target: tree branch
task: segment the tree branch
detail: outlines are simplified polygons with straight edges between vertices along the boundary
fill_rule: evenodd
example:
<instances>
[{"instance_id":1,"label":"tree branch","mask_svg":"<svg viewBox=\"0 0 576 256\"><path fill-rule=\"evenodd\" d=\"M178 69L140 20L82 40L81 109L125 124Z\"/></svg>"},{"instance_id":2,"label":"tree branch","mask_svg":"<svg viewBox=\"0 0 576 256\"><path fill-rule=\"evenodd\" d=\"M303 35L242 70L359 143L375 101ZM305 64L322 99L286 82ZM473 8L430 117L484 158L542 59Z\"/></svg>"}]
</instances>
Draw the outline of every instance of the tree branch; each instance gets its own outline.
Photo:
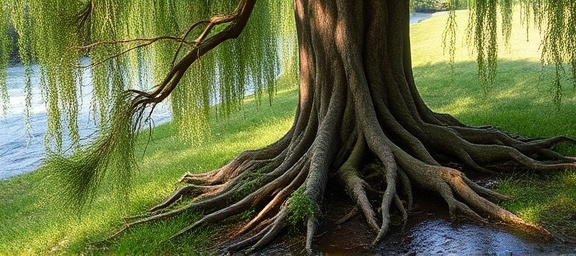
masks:
<instances>
[{"instance_id":1,"label":"tree branch","mask_svg":"<svg viewBox=\"0 0 576 256\"><path fill-rule=\"evenodd\" d=\"M80 67L85 68L96 66L108 61L119 57L127 53L136 49L148 46L160 40L169 40L181 43L174 55L171 69L161 83L154 87L157 88L151 92L147 92L138 90L127 90L126 92L133 95L132 104L132 110L151 104L154 105L165 100L178 84L184 74L193 63L205 54L223 42L238 37L243 30L252 12L256 0L241 0L233 14L215 16L209 19L199 21L191 25L182 37L166 36L162 36L151 38L140 38L124 40L98 42L83 46L75 47L78 49L85 49L89 50L99 46L108 45L124 44L140 42L142 43L132 47L96 63ZM185 40L194 29L203 24L207 25L198 38L193 41ZM194 47L187 53L176 63L177 58L184 44ZM223 30L211 36L210 33L214 26L229 23Z\"/></svg>"},{"instance_id":2,"label":"tree branch","mask_svg":"<svg viewBox=\"0 0 576 256\"><path fill-rule=\"evenodd\" d=\"M145 42L144 44L148 45L160 40L172 40L180 43L184 43L192 46L192 42L185 41L185 37L163 36L158 36L160 37L148 38L140 38L124 40L110 41L106 41L98 42L87 45L75 47L75 48L80 49L89 49L103 45L110 45L121 44L130 43L141 42Z\"/></svg>"},{"instance_id":3,"label":"tree branch","mask_svg":"<svg viewBox=\"0 0 576 256\"><path fill-rule=\"evenodd\" d=\"M178 63L174 64L162 82L157 86L155 90L149 93L134 90L128 91L137 94L133 101L133 109L137 108L139 105L156 104L164 100L175 88L189 67L197 60L211 50L223 42L238 37L243 30L252 12L256 0L242 0L233 14L222 16L215 16L208 21L200 21L191 26L191 27L184 36L184 38L189 34L193 27L207 23L207 25L203 32L195 41L195 47L186 54ZM211 36L207 36L215 25L229 23L225 29ZM180 50L181 45L175 55L175 59Z\"/></svg>"}]
</instances>

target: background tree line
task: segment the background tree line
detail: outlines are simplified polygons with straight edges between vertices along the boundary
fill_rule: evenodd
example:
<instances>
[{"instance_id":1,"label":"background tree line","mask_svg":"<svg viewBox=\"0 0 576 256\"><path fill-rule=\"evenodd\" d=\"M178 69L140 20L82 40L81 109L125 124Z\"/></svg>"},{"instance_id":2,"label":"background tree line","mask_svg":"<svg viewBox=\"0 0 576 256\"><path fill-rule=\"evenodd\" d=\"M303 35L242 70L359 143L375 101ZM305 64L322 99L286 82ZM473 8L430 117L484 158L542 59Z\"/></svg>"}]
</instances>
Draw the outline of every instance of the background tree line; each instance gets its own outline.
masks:
<instances>
[{"instance_id":1,"label":"background tree line","mask_svg":"<svg viewBox=\"0 0 576 256\"><path fill-rule=\"evenodd\" d=\"M445 11L449 10L449 4L450 6L449 0L413 0L412 3L412 7L414 11L419 12L430 12ZM456 1L456 9L464 9L468 7L468 1Z\"/></svg>"}]
</instances>

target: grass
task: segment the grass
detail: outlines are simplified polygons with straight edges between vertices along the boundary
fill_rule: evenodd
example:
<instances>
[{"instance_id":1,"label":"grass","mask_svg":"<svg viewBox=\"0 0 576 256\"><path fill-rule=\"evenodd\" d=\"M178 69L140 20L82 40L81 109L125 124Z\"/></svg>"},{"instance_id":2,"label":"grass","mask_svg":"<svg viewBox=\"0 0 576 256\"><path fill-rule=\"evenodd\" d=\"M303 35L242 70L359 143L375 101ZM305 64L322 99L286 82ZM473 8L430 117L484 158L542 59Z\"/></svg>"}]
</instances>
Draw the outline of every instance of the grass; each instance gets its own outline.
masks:
<instances>
[{"instance_id":1,"label":"grass","mask_svg":"<svg viewBox=\"0 0 576 256\"><path fill-rule=\"evenodd\" d=\"M155 128L144 155L144 146L148 136L142 136L137 155L142 157L140 169L134 180L130 204L125 206L104 193L98 196L89 210L83 212L81 217L51 198L54 184L48 182L50 173L42 169L0 182L0 255L77 254L209 254L204 243L220 227L210 227L189 234L175 241L164 242L168 237L198 217L192 214L170 221L137 227L111 243L96 246L92 244L110 235L121 226L123 216L140 214L154 204L162 200L180 186L175 180L187 171L201 172L220 167L245 149L262 147L278 139L291 125L297 101L297 90L283 81L271 107L255 104L254 99L248 99L243 110L227 119L214 124L211 134L202 145L193 146L182 142L175 134L175 129L170 123ZM558 135L576 136L576 94L573 88L566 88L561 109L553 105L546 73L542 73L537 53L538 43L536 39L526 42L522 29L518 29L512 40L513 50L502 49L496 85L486 95L480 85L473 60L464 46L458 53L452 70L441 50L441 38L446 16L436 16L412 26L413 59L415 78L424 99L435 111L451 113L464 122L473 125L491 124L510 132L529 136L544 137ZM503 177L497 189L517 198L503 205L527 220L544 225L560 233L576 235L576 171L567 171L551 175L533 174L512 170L510 174ZM576 155L574 148L567 147L566 152ZM465 19L467 15L461 14L459 19ZM105 185L103 192L112 188Z\"/></svg>"},{"instance_id":2,"label":"grass","mask_svg":"<svg viewBox=\"0 0 576 256\"><path fill-rule=\"evenodd\" d=\"M576 236L576 170L562 172L553 176L538 174L517 173L509 176L501 182L498 188L499 192L513 196L517 199L503 203L504 207L514 212L520 217L527 221L545 226L552 233L561 239L569 239L573 241Z\"/></svg>"}]
</instances>

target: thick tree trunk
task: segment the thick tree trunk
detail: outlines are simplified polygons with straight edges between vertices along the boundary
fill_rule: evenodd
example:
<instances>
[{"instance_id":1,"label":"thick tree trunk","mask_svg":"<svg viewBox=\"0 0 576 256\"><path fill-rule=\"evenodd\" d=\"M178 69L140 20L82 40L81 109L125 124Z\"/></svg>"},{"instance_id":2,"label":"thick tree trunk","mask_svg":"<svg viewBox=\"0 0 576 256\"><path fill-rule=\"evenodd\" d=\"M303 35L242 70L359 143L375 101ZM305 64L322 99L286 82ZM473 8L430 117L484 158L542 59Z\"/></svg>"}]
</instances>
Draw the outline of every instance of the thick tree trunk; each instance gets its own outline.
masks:
<instances>
[{"instance_id":1,"label":"thick tree trunk","mask_svg":"<svg viewBox=\"0 0 576 256\"><path fill-rule=\"evenodd\" d=\"M211 213L176 235L203 224L217 222L253 207L256 213L238 232L244 239L231 246L231 250L258 249L266 245L294 220L307 226L307 248L311 253L313 239L320 221L323 197L329 179L338 179L348 193L375 233L375 244L384 236L390 226L390 209L397 208L405 221L412 204L412 185L438 193L447 202L451 214L459 214L483 222L483 216L498 219L537 235L548 237L548 233L543 229L527 223L483 197L504 201L507 197L484 188L469 180L461 171L441 165L445 163L457 164L466 169L488 172L498 171L498 166L510 163L537 170L574 168L574 159L563 157L547 148L558 142L572 140L562 137L545 140L526 140L515 138L491 127L467 127L450 116L432 112L421 99L415 86L411 66L408 1L295 0L295 13L298 35L300 63L300 90L298 108L293 126L283 138L266 148L245 152L220 169L202 174L187 174L181 180L193 184L182 188L166 201L152 209L157 214L126 226L171 217L191 208ZM202 198L182 208L169 211L163 210L183 195ZM367 191L375 191L380 204L374 206L368 198ZM554 161L544 163L538 160Z\"/></svg>"}]
</instances>

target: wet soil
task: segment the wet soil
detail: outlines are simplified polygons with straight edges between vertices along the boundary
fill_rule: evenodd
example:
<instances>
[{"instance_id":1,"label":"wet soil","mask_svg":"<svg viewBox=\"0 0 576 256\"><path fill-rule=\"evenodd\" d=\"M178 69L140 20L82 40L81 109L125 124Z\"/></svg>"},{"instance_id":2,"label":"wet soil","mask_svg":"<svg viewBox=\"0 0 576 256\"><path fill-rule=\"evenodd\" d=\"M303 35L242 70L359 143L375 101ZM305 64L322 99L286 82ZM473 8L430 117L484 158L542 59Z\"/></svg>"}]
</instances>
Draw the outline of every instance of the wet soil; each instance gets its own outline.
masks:
<instances>
[{"instance_id":1,"label":"wet soil","mask_svg":"<svg viewBox=\"0 0 576 256\"><path fill-rule=\"evenodd\" d=\"M398 225L392 227L383 241L373 247L371 243L376 234L366 224L364 219L359 213L342 224L335 223L350 212L350 202L345 194L332 194L326 198L335 198L330 203L328 208L324 210L325 218L320 231L315 239L315 250L317 255L576 255L576 244L565 244L553 241L551 242L537 241L506 226L494 224L484 224L472 223L466 220L452 220L449 216L446 204L436 196L420 191L415 196L415 209L409 213L408 221L402 230L400 221L396 221ZM280 237L267 248L252 255L305 255L303 230L296 236L296 232L288 233Z\"/></svg>"}]
</instances>

